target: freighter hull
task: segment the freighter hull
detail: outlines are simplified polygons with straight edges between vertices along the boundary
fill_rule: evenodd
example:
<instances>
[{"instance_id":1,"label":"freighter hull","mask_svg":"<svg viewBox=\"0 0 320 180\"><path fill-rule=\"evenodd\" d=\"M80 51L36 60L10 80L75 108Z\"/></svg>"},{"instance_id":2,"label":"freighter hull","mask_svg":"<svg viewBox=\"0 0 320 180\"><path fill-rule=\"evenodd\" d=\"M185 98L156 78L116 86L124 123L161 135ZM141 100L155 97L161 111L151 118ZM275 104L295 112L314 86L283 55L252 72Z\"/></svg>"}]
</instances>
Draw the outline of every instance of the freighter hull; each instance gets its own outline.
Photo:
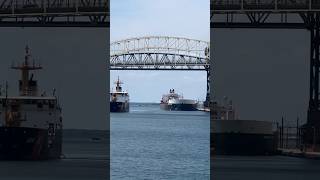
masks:
<instances>
[{"instance_id":1,"label":"freighter hull","mask_svg":"<svg viewBox=\"0 0 320 180\"><path fill-rule=\"evenodd\" d=\"M110 102L110 112L129 112L129 103L127 102Z\"/></svg>"},{"instance_id":2,"label":"freighter hull","mask_svg":"<svg viewBox=\"0 0 320 180\"><path fill-rule=\"evenodd\" d=\"M212 142L211 146L214 147L214 153L212 154L225 155L259 155L272 154L275 152L274 147L274 136L270 134L255 134L233 133L211 133L211 136Z\"/></svg>"},{"instance_id":3,"label":"freighter hull","mask_svg":"<svg viewBox=\"0 0 320 180\"><path fill-rule=\"evenodd\" d=\"M212 154L215 155L261 155L272 154L276 152L276 140L272 128L272 122L263 121L247 120L211 120L211 133L210 137Z\"/></svg>"},{"instance_id":4,"label":"freighter hull","mask_svg":"<svg viewBox=\"0 0 320 180\"><path fill-rule=\"evenodd\" d=\"M48 130L44 129L36 128L14 127L0 127L0 160L38 160L53 159L57 159L61 157L62 149L62 130L56 130L54 134L48 134Z\"/></svg>"},{"instance_id":5,"label":"freighter hull","mask_svg":"<svg viewBox=\"0 0 320 180\"><path fill-rule=\"evenodd\" d=\"M175 111L195 111L199 110L197 108L197 104L172 104L160 103L160 108L164 110Z\"/></svg>"}]
</instances>

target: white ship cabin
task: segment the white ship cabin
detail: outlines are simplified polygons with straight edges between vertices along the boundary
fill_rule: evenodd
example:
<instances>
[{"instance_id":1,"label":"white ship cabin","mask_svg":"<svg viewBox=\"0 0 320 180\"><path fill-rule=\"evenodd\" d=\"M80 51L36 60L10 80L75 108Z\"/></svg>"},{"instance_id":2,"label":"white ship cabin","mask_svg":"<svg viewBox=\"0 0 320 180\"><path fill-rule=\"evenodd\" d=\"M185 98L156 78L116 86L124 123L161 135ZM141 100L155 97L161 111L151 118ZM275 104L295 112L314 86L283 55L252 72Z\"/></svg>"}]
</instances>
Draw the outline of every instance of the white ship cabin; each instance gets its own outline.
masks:
<instances>
[{"instance_id":1,"label":"white ship cabin","mask_svg":"<svg viewBox=\"0 0 320 180\"><path fill-rule=\"evenodd\" d=\"M38 108L42 109L46 109L57 108L57 98L52 96L48 97L40 96L20 96L12 97L0 96L0 104L2 107L6 107L6 105L10 105L18 107L19 106L31 105Z\"/></svg>"},{"instance_id":2,"label":"white ship cabin","mask_svg":"<svg viewBox=\"0 0 320 180\"><path fill-rule=\"evenodd\" d=\"M20 70L21 72L21 80L19 80L19 96L8 96L8 85L6 84L5 94L0 89L0 126L15 127L20 127L41 128L48 129L48 127L57 128L62 128L61 108L59 105L57 97L54 96L55 90L52 96L47 96L44 94L38 95L37 81L33 79L33 75L29 76L29 71L43 69L40 65L37 66L33 63L32 65L29 61L30 56L28 47L26 47L26 53L24 62L19 65L10 67L13 69Z\"/></svg>"},{"instance_id":3,"label":"white ship cabin","mask_svg":"<svg viewBox=\"0 0 320 180\"><path fill-rule=\"evenodd\" d=\"M16 127L45 128L47 128L49 124L54 124L57 126L54 128L62 128L61 110L56 97L27 96L8 97L4 96L0 96L0 126Z\"/></svg>"},{"instance_id":4,"label":"white ship cabin","mask_svg":"<svg viewBox=\"0 0 320 180\"><path fill-rule=\"evenodd\" d=\"M225 96L225 102L222 104L217 103L219 102L213 102L212 105L212 110L210 111L211 115L211 119L218 120L235 120L236 118L236 116L235 109L231 100L229 101Z\"/></svg>"},{"instance_id":5,"label":"white ship cabin","mask_svg":"<svg viewBox=\"0 0 320 180\"><path fill-rule=\"evenodd\" d=\"M119 76L116 82L115 80L116 88L116 89L111 92L110 93L110 101L113 102L128 102L129 100L129 95L127 91L123 91L121 85L119 84L124 84L119 80Z\"/></svg>"},{"instance_id":6,"label":"white ship cabin","mask_svg":"<svg viewBox=\"0 0 320 180\"><path fill-rule=\"evenodd\" d=\"M161 102L164 103L168 102L170 99L178 99L182 98L182 96L176 93L174 89L170 89L169 92L169 94L166 94L162 96L162 98Z\"/></svg>"}]
</instances>

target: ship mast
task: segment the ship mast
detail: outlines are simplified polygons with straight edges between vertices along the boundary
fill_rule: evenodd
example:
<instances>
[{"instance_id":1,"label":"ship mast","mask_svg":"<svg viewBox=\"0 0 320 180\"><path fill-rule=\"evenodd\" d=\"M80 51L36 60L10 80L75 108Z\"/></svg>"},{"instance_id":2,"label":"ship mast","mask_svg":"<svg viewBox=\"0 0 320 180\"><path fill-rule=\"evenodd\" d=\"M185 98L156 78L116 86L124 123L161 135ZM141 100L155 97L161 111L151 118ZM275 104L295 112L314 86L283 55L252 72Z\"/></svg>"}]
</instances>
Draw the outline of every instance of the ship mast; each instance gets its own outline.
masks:
<instances>
[{"instance_id":1,"label":"ship mast","mask_svg":"<svg viewBox=\"0 0 320 180\"><path fill-rule=\"evenodd\" d=\"M116 92L121 92L122 90L122 86L121 88L120 84L124 84L119 80L119 75L118 78L116 82L115 81L116 87Z\"/></svg>"},{"instance_id":2,"label":"ship mast","mask_svg":"<svg viewBox=\"0 0 320 180\"><path fill-rule=\"evenodd\" d=\"M36 96L37 94L37 81L33 80L33 73L30 78L29 80L29 71L42 69L43 68L39 65L35 65L35 64L34 60L32 66L29 61L30 61L31 54L29 52L29 48L30 47L26 46L25 51L25 58L23 62L24 63L19 64L16 66L12 66L11 68L16 70L20 70L21 72L21 80L19 80L19 91L21 96Z\"/></svg>"}]
</instances>

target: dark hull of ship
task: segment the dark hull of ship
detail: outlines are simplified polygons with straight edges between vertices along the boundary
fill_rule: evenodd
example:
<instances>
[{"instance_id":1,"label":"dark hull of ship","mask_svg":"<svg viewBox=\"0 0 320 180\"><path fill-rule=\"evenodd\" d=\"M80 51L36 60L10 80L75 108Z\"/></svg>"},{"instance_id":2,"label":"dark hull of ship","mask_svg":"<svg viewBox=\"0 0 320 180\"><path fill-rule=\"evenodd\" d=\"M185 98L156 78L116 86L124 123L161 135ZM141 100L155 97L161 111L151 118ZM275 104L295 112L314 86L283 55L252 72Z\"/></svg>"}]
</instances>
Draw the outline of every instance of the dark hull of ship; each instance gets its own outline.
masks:
<instances>
[{"instance_id":1,"label":"dark hull of ship","mask_svg":"<svg viewBox=\"0 0 320 180\"><path fill-rule=\"evenodd\" d=\"M197 104L173 104L169 105L165 103L160 103L160 108L164 110L173 111L195 111L199 110L197 108Z\"/></svg>"},{"instance_id":2,"label":"dark hull of ship","mask_svg":"<svg viewBox=\"0 0 320 180\"><path fill-rule=\"evenodd\" d=\"M110 102L110 112L129 112L129 103L121 102Z\"/></svg>"},{"instance_id":3,"label":"dark hull of ship","mask_svg":"<svg viewBox=\"0 0 320 180\"><path fill-rule=\"evenodd\" d=\"M210 136L211 141L210 146L211 144L211 154L214 155L263 155L274 154L275 152L275 140L274 135L270 134L260 134L238 133L211 133L211 138Z\"/></svg>"},{"instance_id":4,"label":"dark hull of ship","mask_svg":"<svg viewBox=\"0 0 320 180\"><path fill-rule=\"evenodd\" d=\"M44 129L37 128L15 127L0 127L0 160L37 160L58 159L61 157L62 151L62 130L57 130L53 133L48 134L48 130Z\"/></svg>"}]
</instances>

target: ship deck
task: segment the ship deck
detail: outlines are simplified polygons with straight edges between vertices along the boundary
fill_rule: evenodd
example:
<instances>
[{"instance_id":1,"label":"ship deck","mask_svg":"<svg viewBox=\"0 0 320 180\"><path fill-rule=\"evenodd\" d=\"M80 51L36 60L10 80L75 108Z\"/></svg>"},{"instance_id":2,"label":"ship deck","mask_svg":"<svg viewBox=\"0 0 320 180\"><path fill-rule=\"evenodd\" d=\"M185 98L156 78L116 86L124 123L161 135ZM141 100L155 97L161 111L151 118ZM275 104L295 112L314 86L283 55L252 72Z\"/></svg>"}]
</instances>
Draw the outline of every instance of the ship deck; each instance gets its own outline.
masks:
<instances>
[{"instance_id":1,"label":"ship deck","mask_svg":"<svg viewBox=\"0 0 320 180\"><path fill-rule=\"evenodd\" d=\"M29 99L40 100L53 100L57 99L56 97L52 96L7 96L9 97L4 96L0 96L0 99L23 99L21 100L25 99Z\"/></svg>"}]
</instances>

